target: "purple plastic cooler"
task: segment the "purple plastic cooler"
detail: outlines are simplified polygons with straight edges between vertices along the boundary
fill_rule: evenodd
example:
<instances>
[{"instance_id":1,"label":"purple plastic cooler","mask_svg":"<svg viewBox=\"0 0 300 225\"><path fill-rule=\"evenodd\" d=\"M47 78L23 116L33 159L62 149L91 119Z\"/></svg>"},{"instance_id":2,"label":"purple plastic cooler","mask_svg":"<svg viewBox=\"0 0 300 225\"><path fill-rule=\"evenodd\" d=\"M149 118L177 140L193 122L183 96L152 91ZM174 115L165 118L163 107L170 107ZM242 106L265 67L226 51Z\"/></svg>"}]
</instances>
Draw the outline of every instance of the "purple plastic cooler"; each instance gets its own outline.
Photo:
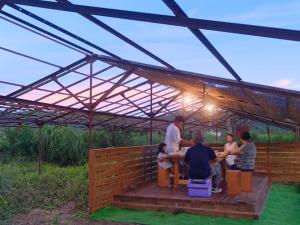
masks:
<instances>
[{"instance_id":1,"label":"purple plastic cooler","mask_svg":"<svg viewBox=\"0 0 300 225\"><path fill-rule=\"evenodd\" d=\"M206 179L202 180L198 179L189 179L187 186L188 188L188 195L194 197L192 196L199 197L210 197L212 193L212 180L210 179Z\"/></svg>"}]
</instances>

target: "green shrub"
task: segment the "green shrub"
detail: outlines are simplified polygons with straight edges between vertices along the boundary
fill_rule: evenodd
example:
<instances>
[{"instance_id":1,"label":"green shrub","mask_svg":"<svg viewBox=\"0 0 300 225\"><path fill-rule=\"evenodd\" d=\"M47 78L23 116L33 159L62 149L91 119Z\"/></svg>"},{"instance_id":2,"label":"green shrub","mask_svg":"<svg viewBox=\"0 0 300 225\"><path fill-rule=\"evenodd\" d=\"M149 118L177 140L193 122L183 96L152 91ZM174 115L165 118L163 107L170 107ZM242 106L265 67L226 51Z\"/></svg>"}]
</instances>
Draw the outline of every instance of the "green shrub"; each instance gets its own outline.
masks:
<instances>
[{"instance_id":1,"label":"green shrub","mask_svg":"<svg viewBox=\"0 0 300 225\"><path fill-rule=\"evenodd\" d=\"M23 127L5 129L3 133L3 137L1 139L0 144L0 148L2 159L13 158L11 157L18 158L24 158L28 160L36 159L37 155L37 136L35 131L31 128L27 126L21 126Z\"/></svg>"},{"instance_id":2,"label":"green shrub","mask_svg":"<svg viewBox=\"0 0 300 225\"><path fill-rule=\"evenodd\" d=\"M69 127L63 127L57 128L50 126L48 126L42 129L41 135L41 139L42 147L45 153L45 159L47 162L56 163L62 166L73 165L79 165L86 162L87 156L87 147L83 137L84 133L81 130Z\"/></svg>"},{"instance_id":3,"label":"green shrub","mask_svg":"<svg viewBox=\"0 0 300 225\"><path fill-rule=\"evenodd\" d=\"M87 210L88 177L87 166L65 167L64 168L47 164L42 167L42 173L40 176L37 172L37 165L32 163L22 163L18 163L2 164L0 174L0 222L7 219L13 215L20 213L26 212L34 208L55 208L60 206L69 201L74 201L78 209Z\"/></svg>"}]
</instances>

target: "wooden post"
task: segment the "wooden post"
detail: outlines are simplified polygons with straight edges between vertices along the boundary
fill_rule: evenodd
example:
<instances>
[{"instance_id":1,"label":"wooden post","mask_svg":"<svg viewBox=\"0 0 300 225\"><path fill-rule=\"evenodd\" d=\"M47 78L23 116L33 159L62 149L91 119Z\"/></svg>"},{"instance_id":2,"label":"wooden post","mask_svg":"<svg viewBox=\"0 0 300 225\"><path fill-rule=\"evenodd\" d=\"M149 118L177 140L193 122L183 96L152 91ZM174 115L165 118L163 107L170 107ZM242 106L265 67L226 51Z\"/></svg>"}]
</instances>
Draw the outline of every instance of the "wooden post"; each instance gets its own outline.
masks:
<instances>
[{"instance_id":1,"label":"wooden post","mask_svg":"<svg viewBox=\"0 0 300 225\"><path fill-rule=\"evenodd\" d=\"M95 192L95 150L91 149L89 149L88 164L89 172L88 170L89 176L89 199L88 203L89 207L89 211L90 213L94 213L96 208L95 205L95 197L96 199Z\"/></svg>"},{"instance_id":2,"label":"wooden post","mask_svg":"<svg viewBox=\"0 0 300 225\"><path fill-rule=\"evenodd\" d=\"M42 147L41 134L42 124L38 124L38 172L40 176L41 172L41 167L43 155L42 151Z\"/></svg>"},{"instance_id":3,"label":"wooden post","mask_svg":"<svg viewBox=\"0 0 300 225\"><path fill-rule=\"evenodd\" d=\"M123 128L123 144L125 147L126 143L126 130L127 129Z\"/></svg>"},{"instance_id":4,"label":"wooden post","mask_svg":"<svg viewBox=\"0 0 300 225\"><path fill-rule=\"evenodd\" d=\"M149 115L150 121L149 137L149 144L152 145L153 143L153 82L151 82L150 85L150 117Z\"/></svg>"},{"instance_id":5,"label":"wooden post","mask_svg":"<svg viewBox=\"0 0 300 225\"><path fill-rule=\"evenodd\" d=\"M92 127L93 129L92 125L93 113L90 112L88 115L89 120L88 123L88 149L92 149L93 145L92 140Z\"/></svg>"},{"instance_id":6,"label":"wooden post","mask_svg":"<svg viewBox=\"0 0 300 225\"><path fill-rule=\"evenodd\" d=\"M268 144L266 151L267 155L267 160L266 165L267 169L267 173L269 177L270 182L271 180L271 174L270 159L270 153L269 149L271 144L270 131L269 127L270 126L266 125L267 126L267 130L269 139Z\"/></svg>"}]
</instances>

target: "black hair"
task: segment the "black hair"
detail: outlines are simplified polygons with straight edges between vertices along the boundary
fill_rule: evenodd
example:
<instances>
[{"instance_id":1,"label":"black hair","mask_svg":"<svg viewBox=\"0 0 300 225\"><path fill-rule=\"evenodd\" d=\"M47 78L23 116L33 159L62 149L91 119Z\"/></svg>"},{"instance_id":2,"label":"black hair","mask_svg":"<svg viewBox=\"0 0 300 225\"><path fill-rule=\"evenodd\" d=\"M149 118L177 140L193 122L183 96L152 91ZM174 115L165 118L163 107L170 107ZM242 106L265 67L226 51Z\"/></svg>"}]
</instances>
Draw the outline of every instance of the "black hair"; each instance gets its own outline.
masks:
<instances>
[{"instance_id":1,"label":"black hair","mask_svg":"<svg viewBox=\"0 0 300 225\"><path fill-rule=\"evenodd\" d=\"M252 140L251 139L250 134L248 131L244 131L243 133L242 131L241 137L240 135L241 139L248 141Z\"/></svg>"},{"instance_id":2,"label":"black hair","mask_svg":"<svg viewBox=\"0 0 300 225\"><path fill-rule=\"evenodd\" d=\"M176 116L174 120L176 122L184 122L184 118L181 116Z\"/></svg>"},{"instance_id":3,"label":"black hair","mask_svg":"<svg viewBox=\"0 0 300 225\"><path fill-rule=\"evenodd\" d=\"M233 134L231 133L229 133L225 136L229 136L233 138L234 138Z\"/></svg>"},{"instance_id":4,"label":"black hair","mask_svg":"<svg viewBox=\"0 0 300 225\"><path fill-rule=\"evenodd\" d=\"M160 143L158 147L158 151L157 154L162 153L163 152L163 148L167 145L164 143Z\"/></svg>"}]
</instances>

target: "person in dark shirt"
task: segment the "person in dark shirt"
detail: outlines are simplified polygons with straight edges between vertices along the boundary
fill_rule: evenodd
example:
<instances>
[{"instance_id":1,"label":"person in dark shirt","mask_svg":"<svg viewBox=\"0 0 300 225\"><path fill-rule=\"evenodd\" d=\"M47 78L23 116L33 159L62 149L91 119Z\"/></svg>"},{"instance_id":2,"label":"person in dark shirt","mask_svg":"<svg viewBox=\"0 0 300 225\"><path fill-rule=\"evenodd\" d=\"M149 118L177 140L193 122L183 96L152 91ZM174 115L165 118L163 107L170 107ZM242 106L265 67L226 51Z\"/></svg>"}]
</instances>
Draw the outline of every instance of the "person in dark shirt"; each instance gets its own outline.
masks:
<instances>
[{"instance_id":1,"label":"person in dark shirt","mask_svg":"<svg viewBox=\"0 0 300 225\"><path fill-rule=\"evenodd\" d=\"M219 162L217 162L217 157L214 151L208 146L202 144L203 138L201 133L195 133L193 139L195 145L190 148L187 152L185 156L185 161L189 166L189 179L206 179L212 177L212 193L219 193L223 191L219 187L221 179L221 170L222 172L221 166Z\"/></svg>"}]
</instances>

